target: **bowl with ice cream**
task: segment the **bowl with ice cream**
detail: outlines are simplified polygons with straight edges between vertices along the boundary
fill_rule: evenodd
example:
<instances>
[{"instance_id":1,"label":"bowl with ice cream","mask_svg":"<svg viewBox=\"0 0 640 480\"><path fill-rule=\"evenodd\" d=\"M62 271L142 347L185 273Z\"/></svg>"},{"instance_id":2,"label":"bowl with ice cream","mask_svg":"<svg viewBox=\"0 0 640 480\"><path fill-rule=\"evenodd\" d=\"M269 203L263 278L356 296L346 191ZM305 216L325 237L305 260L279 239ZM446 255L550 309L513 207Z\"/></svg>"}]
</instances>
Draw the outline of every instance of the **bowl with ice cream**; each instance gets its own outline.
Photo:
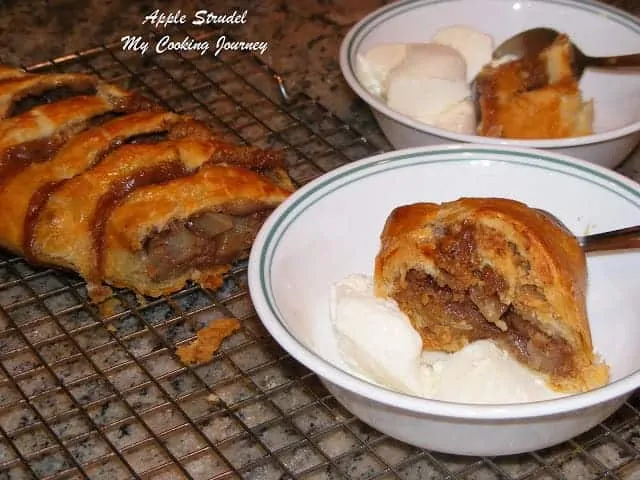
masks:
<instances>
[{"instance_id":1,"label":"bowl with ice cream","mask_svg":"<svg viewBox=\"0 0 640 480\"><path fill-rule=\"evenodd\" d=\"M412 445L454 454L498 455L529 451L557 444L585 432L612 414L640 384L640 283L640 250L584 255L574 237L534 209L544 209L559 218L574 234L594 233L640 224L640 185L609 170L571 157L540 150L466 144L405 149L383 154L339 168L304 186L271 215L258 235L249 260L249 290L257 312L268 331L285 350L318 375L331 393L351 412L376 429Z\"/></svg>"},{"instance_id":2,"label":"bowl with ice cream","mask_svg":"<svg viewBox=\"0 0 640 480\"><path fill-rule=\"evenodd\" d=\"M511 0L407 0L392 3L369 14L352 28L343 41L340 52L341 71L349 86L371 109L381 129L395 148L460 142L547 149L613 168L627 157L640 140L640 83L638 70L587 69L579 82L572 77L567 52L569 39L590 55L620 55L638 52L640 43L640 19L606 5L588 0L538 0L526 2ZM552 28L567 35L534 59L516 61L512 58L492 59L492 51L505 40L523 31L538 27ZM471 98L478 97L482 108L477 113ZM475 78L475 85L485 85L473 94L470 87Z\"/></svg>"}]
</instances>

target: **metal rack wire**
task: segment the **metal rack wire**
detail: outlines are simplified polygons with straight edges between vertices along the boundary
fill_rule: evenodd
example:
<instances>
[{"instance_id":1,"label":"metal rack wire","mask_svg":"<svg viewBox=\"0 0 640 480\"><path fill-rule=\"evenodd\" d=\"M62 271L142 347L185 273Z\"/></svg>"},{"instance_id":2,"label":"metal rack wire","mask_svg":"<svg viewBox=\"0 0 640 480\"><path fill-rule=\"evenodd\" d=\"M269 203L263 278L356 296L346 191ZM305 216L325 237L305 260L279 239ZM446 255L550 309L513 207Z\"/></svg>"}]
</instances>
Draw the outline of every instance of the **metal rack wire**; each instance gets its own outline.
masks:
<instances>
[{"instance_id":1,"label":"metal rack wire","mask_svg":"<svg viewBox=\"0 0 640 480\"><path fill-rule=\"evenodd\" d=\"M0 251L0 479L44 478L49 479L191 478L198 479L309 479L332 478L375 479L477 479L640 478L640 397L636 395L605 423L568 443L542 451L500 458L460 457L419 450L387 437L363 424L338 404L312 374L279 348L259 323L248 296L245 264L237 265L221 290L214 293L194 286L165 298L142 303L129 291L117 291L118 304L112 312L102 313L88 302L85 284L73 274L29 266L23 259ZM284 102L272 70L247 53L195 56L170 53L144 57L122 51L119 44L93 49L31 67L29 71L88 71L111 81L143 92L172 109L201 118L223 136L238 142L285 149L291 177L300 185L337 166L388 147L380 133L364 136L303 94ZM175 347L194 338L195 332L213 318L233 315L242 321L242 330L226 341L211 363L194 367L183 366L174 354Z\"/></svg>"}]
</instances>

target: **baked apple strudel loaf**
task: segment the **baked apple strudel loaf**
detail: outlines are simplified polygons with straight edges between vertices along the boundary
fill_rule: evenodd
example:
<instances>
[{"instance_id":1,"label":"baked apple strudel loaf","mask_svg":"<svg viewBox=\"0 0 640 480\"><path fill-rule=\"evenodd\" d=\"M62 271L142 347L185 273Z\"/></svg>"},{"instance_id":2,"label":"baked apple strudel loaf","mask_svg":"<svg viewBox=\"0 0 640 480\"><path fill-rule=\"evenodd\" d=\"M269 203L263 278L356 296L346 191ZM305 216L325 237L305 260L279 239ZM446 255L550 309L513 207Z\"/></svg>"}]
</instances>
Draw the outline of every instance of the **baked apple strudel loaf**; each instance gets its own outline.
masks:
<instances>
[{"instance_id":1,"label":"baked apple strudel loaf","mask_svg":"<svg viewBox=\"0 0 640 480\"><path fill-rule=\"evenodd\" d=\"M223 142L202 122L164 110L143 97L108 84L93 76L78 74L30 74L3 66L0 70L0 245L32 262L74 270L86 278L91 296L96 302L111 294L107 285L130 288L143 295L158 296L180 290L189 279L217 289L233 261L247 257L254 235L271 211L295 189L284 168L282 156L277 152Z\"/></svg>"},{"instance_id":2,"label":"baked apple strudel loaf","mask_svg":"<svg viewBox=\"0 0 640 480\"><path fill-rule=\"evenodd\" d=\"M604 385L608 380L608 367L594 354L585 303L586 265L584 254L574 237L539 212L513 200L493 198L465 198L444 204L420 203L396 208L388 218L381 237L381 245L375 266L375 289L378 296L395 299L422 337L424 349L453 352L476 340L490 339L506 350L519 362L542 375L552 389L564 392L582 392Z\"/></svg>"}]
</instances>

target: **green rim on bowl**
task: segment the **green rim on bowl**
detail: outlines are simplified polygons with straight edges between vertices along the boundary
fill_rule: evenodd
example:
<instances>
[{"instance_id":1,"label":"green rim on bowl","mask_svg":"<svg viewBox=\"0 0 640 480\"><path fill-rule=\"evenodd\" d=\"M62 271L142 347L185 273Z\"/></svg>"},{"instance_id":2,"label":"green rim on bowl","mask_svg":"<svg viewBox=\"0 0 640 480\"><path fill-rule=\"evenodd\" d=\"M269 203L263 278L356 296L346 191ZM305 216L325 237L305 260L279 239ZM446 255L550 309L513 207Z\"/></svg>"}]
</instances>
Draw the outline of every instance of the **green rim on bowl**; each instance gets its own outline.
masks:
<instances>
[{"instance_id":1,"label":"green rim on bowl","mask_svg":"<svg viewBox=\"0 0 640 480\"><path fill-rule=\"evenodd\" d=\"M249 285L252 298L267 330L289 351L294 349L299 353L292 355L304 364L313 363L315 372L330 380L338 371L343 376L349 377L348 382L351 386L365 382L334 366L303 345L288 328L276 303L270 279L273 261L281 240L296 219L319 201L358 180L393 170L413 167L417 165L445 163L474 163L481 162L514 164L570 176L591 183L612 193L640 210L640 185L610 170L562 155L533 150L463 145L424 147L402 150L376 156L341 167L318 178L297 191L272 214L257 236L249 263ZM401 403L404 407L419 411L431 401L386 390L385 399L381 396L376 399L384 403L396 404ZM499 406L482 405L473 407L473 416L485 418L505 418L505 410ZM613 398L630 391L627 382L640 371L609 385L607 398ZM539 405L533 409L525 404L509 406L510 415L516 417L534 413L538 415L546 413ZM592 391L580 396L580 401L586 406L603 400L601 391ZM461 416L463 411L468 415L469 411L466 405L450 403L446 408L451 416ZM567 401L566 397L540 403L554 403Z\"/></svg>"},{"instance_id":2,"label":"green rim on bowl","mask_svg":"<svg viewBox=\"0 0 640 480\"><path fill-rule=\"evenodd\" d=\"M375 14L368 17L354 29L352 38L356 41L350 42L348 53L350 57L359 49L361 43L364 39L362 32L373 28L382 20L386 21L394 17L427 5L433 5L445 2L449 2L452 0L406 0L391 5L386 9L381 9ZM599 2L591 0L544 0L544 3L548 3L567 6L599 15L605 12L609 13L609 19L614 22L628 28L637 33L640 33L640 21L635 17L621 10ZM351 72L355 77L355 71L352 63L350 66ZM391 15L386 15L391 8L395 12ZM535 4L537 0L529 0Z\"/></svg>"}]
</instances>

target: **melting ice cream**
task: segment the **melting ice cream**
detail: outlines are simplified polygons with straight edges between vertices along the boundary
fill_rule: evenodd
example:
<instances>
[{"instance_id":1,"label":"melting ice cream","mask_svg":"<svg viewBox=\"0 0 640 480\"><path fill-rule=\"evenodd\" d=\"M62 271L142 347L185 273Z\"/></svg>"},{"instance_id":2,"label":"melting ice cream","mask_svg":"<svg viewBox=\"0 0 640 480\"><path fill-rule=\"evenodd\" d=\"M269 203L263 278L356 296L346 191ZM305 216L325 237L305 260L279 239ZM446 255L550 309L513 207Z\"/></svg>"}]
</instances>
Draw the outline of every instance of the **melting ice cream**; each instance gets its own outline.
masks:
<instances>
[{"instance_id":1,"label":"melting ice cream","mask_svg":"<svg viewBox=\"0 0 640 480\"><path fill-rule=\"evenodd\" d=\"M488 340L475 341L456 353L423 352L421 338L411 325L410 321L393 300L379 298L374 295L372 278L362 275L352 275L332 286L331 295L331 320L340 355L352 372L366 379L401 392L433 399L469 403L489 403L496 404L528 402L557 398L563 395L549 389L541 378L520 364L507 353Z\"/></svg>"}]
</instances>

